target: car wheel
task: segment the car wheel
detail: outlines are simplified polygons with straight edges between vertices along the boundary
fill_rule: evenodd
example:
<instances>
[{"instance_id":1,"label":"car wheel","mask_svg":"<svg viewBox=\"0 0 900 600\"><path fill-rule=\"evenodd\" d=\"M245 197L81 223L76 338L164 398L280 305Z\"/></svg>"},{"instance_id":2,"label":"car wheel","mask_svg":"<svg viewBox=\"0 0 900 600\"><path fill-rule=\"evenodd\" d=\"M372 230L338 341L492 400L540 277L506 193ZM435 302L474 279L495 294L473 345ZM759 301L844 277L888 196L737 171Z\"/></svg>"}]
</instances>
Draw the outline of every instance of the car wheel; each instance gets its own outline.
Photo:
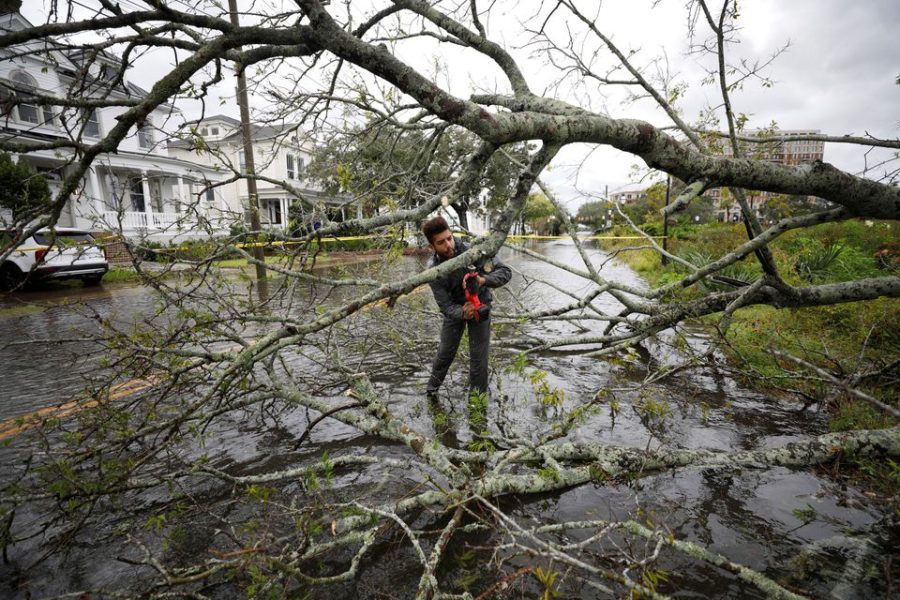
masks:
<instances>
[{"instance_id":1,"label":"car wheel","mask_svg":"<svg viewBox=\"0 0 900 600\"><path fill-rule=\"evenodd\" d=\"M7 291L15 290L21 287L25 279L24 274L14 265L8 264L0 268L0 290Z\"/></svg>"},{"instance_id":2,"label":"car wheel","mask_svg":"<svg viewBox=\"0 0 900 600\"><path fill-rule=\"evenodd\" d=\"M85 286L96 286L100 284L102 280L103 274L99 275L94 275L83 277L83 282Z\"/></svg>"}]
</instances>

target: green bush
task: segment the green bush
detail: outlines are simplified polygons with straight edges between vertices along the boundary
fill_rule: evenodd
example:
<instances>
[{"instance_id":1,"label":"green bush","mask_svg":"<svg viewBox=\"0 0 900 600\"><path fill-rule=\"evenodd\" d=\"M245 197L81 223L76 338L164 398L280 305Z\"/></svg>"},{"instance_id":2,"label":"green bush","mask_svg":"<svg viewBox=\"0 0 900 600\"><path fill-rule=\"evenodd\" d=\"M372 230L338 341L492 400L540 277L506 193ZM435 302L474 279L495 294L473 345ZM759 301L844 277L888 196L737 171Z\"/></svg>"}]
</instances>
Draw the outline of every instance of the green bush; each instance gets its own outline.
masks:
<instances>
[{"instance_id":1,"label":"green bush","mask_svg":"<svg viewBox=\"0 0 900 600\"><path fill-rule=\"evenodd\" d=\"M306 246L299 244L295 245L293 244L285 246L285 252L295 252L299 249L303 251L316 252L324 252L349 251L354 252L381 249L379 250L388 250L397 246L405 247L409 244L405 240L388 237L377 237L367 238L351 239L325 238L321 241L316 240L311 242Z\"/></svg>"},{"instance_id":2,"label":"green bush","mask_svg":"<svg viewBox=\"0 0 900 600\"><path fill-rule=\"evenodd\" d=\"M47 210L51 197L51 193L46 178L38 173L24 160L13 162L11 156L6 153L0 153L0 207L8 209L16 220L27 220L43 210Z\"/></svg>"},{"instance_id":3,"label":"green bush","mask_svg":"<svg viewBox=\"0 0 900 600\"><path fill-rule=\"evenodd\" d=\"M804 237L791 240L784 260L793 261L793 271L802 279L808 282L830 281L835 282L882 275L876 253L830 236L817 239ZM850 230L857 229L855 222ZM869 241L866 246L874 246Z\"/></svg>"},{"instance_id":4,"label":"green bush","mask_svg":"<svg viewBox=\"0 0 900 600\"><path fill-rule=\"evenodd\" d=\"M715 281L715 276L722 277L750 284L761 276L761 268L752 256L731 264L702 280L699 284L703 289L721 291L734 289L733 285ZM679 253L679 256L697 267L702 267L718 258L700 250L687 250ZM689 272L686 267L680 266L684 273Z\"/></svg>"},{"instance_id":5,"label":"green bush","mask_svg":"<svg viewBox=\"0 0 900 600\"><path fill-rule=\"evenodd\" d=\"M158 262L172 262L169 257L162 253L164 247L161 243L149 241L145 241L138 246L133 247L133 252L136 258L143 261Z\"/></svg>"},{"instance_id":6,"label":"green bush","mask_svg":"<svg viewBox=\"0 0 900 600\"><path fill-rule=\"evenodd\" d=\"M135 248L135 253L141 260L165 263L169 263L178 261L197 262L207 260L215 255L217 259L237 258L241 255L236 251L226 251L222 249L223 240L208 239L210 240L188 240L165 245L157 242L147 241Z\"/></svg>"},{"instance_id":7,"label":"green bush","mask_svg":"<svg viewBox=\"0 0 900 600\"><path fill-rule=\"evenodd\" d=\"M825 278L829 274L829 270L844 250L845 246L838 242L826 244L819 240L804 238L800 240L800 250L794 263L794 270L803 280L811 282Z\"/></svg>"},{"instance_id":8,"label":"green bush","mask_svg":"<svg viewBox=\"0 0 900 600\"><path fill-rule=\"evenodd\" d=\"M641 229L646 233L651 236L658 236L662 235L663 227L662 223L650 222L646 222L641 225Z\"/></svg>"},{"instance_id":9,"label":"green bush","mask_svg":"<svg viewBox=\"0 0 900 600\"><path fill-rule=\"evenodd\" d=\"M856 247L846 247L830 270L835 279L843 281L866 277L875 277L883 275L874 256Z\"/></svg>"}]
</instances>

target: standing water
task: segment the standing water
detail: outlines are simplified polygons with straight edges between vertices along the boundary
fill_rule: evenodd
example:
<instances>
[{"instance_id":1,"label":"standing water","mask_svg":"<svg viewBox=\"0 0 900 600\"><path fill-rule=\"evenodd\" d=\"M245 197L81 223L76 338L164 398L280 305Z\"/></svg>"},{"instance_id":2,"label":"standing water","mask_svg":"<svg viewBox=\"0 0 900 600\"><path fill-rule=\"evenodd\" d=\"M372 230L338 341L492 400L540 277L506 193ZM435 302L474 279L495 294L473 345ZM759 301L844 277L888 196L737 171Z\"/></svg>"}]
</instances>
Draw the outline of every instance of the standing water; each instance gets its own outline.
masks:
<instances>
[{"instance_id":1,"label":"standing water","mask_svg":"<svg viewBox=\"0 0 900 600\"><path fill-rule=\"evenodd\" d=\"M501 258L514 269L514 280L496 294L493 312L492 398L487 405L486 423L476 422L466 398L467 360L462 349L437 403L426 403L424 390L441 320L426 288L398 302L397 318L360 315L383 328L377 333L391 350L369 352L364 366L390 410L415 429L452 447L467 448L482 440L534 440L568 412L599 397L603 399L563 440L640 448L700 449L726 452L776 447L824 432L824 418L798 404L751 391L714 369L689 370L650 385L640 385L651 371L685 359L670 331L635 351L598 358L581 348L526 354L527 364L508 342L523 335L545 338L603 330L601 321L516 323L514 313L565 305L573 300L558 290L578 295L589 289L584 280L529 257L505 251ZM591 483L556 493L502 499L506 513L524 526L586 520L635 520L699 545L815 597L860 598L884 594L884 564L899 564L896 545L875 535L889 518L859 491L842 486L817 472L780 468L736 469L686 468L626 480ZM149 318L163 312L151 288L123 288L84 293L80 306L54 305L40 293L10 295L0 301L0 338L15 344L0 348L0 417L8 419L79 395L85 377L98 370L98 347L87 338L97 332L96 315L122 323ZM80 542L46 558L32 571L21 570L46 552L53 540L39 537L10 548L9 561L0 567L2 597L35 598L92 588L139 590L149 570L122 558L133 554L113 531L138 528L157 510L164 497L149 495L123 513L120 507L97 507L109 511ZM383 442L329 418L316 425L300 449L295 444L316 414L298 409L281 417L274 428L263 417L223 423L207 436L204 450L215 466L237 476L312 464L324 456L367 455L403 459L409 449ZM353 582L313 591L311 597L405 598L414 596L421 567L409 545L395 541L372 553ZM470 590L474 597L530 560L513 554L501 569L491 548L503 540L500 535L478 532L455 535L441 577L454 591ZM674 552L663 552L658 562L659 591L674 597L765 598L765 594L723 570ZM223 526L215 517L229 512L228 492L200 482L188 493L209 511L186 522L182 535L162 552L175 565L205 551ZM397 498L428 483L421 472L396 473L375 468L336 474L332 483L334 495L350 499L365 491L367 503ZM397 352L404 343L403 305L421 306L418 323L425 328L425 343ZM536 245L553 260L579 266L580 258L570 240ZM16 473L29 450L15 442L0 451L4 481ZM636 287L645 285L629 268L609 260L600 272L604 277ZM545 406L533 398L534 373L541 374L548 389L561 391L561 407ZM565 596L608 597L571 579L560 584ZM308 375L317 367L303 354L286 358L286 368ZM339 303L347 292L315 293L304 290L306 302ZM561 544L587 538L591 532L570 529L550 537ZM687 329L687 344L698 350L707 346L703 329ZM421 261L406 259L391 269L407 274L422 269ZM621 307L606 294L593 304L612 315ZM424 514L417 523L424 528L441 529L441 516ZM243 590L219 586L213 597L240 597ZM287 484L280 492L303 496L300 484ZM323 384L322 395L340 396L343 390ZM232 523L257 517L231 513ZM591 250L599 265L605 254Z\"/></svg>"}]
</instances>

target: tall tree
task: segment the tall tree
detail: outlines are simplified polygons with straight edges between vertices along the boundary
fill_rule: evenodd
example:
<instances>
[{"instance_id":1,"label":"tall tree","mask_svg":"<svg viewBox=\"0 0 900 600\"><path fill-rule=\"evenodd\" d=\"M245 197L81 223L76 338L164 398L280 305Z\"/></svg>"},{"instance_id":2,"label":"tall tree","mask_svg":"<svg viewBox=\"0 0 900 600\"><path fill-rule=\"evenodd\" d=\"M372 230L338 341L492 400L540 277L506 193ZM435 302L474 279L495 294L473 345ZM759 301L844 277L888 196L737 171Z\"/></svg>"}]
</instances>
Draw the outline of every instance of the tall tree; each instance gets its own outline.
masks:
<instances>
[{"instance_id":1,"label":"tall tree","mask_svg":"<svg viewBox=\"0 0 900 600\"><path fill-rule=\"evenodd\" d=\"M454 181L461 176L467 160L477 150L477 138L464 129L444 126L409 130L374 120L363 126L346 128L317 148L308 174L328 190L348 192L364 198L372 214L381 206L415 207L434 202L449 192ZM466 195L453 197L450 202L463 227L467 227L467 213L473 209L489 210L502 208L512 194L518 172L514 162L504 154L496 153L491 157ZM525 146L520 144L509 148L510 155L520 160L525 157Z\"/></svg>"}]
</instances>

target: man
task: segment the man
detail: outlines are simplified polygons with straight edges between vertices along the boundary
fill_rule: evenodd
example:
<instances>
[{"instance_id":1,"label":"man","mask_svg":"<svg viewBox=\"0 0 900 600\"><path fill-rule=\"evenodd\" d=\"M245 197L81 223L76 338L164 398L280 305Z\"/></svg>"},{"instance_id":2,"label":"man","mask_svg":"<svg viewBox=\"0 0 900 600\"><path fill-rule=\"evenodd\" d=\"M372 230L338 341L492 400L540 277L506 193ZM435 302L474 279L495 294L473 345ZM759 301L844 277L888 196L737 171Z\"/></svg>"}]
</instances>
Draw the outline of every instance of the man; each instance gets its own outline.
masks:
<instances>
[{"instance_id":1,"label":"man","mask_svg":"<svg viewBox=\"0 0 900 600\"><path fill-rule=\"evenodd\" d=\"M492 295L490 289L504 286L511 278L511 270L498 260L481 257L476 260L473 270L464 266L449 273L429 284L443 317L440 342L426 390L429 399L435 397L454 359L464 331L468 328L470 359L469 379L470 391L486 393L488 389L488 359L490 339L490 306ZM434 254L429 263L429 267L436 266L466 251L468 247L464 242L455 240L445 219L439 216L424 222L422 230ZM477 283L477 299L482 306L479 310L466 296L466 277L470 272Z\"/></svg>"}]
</instances>

